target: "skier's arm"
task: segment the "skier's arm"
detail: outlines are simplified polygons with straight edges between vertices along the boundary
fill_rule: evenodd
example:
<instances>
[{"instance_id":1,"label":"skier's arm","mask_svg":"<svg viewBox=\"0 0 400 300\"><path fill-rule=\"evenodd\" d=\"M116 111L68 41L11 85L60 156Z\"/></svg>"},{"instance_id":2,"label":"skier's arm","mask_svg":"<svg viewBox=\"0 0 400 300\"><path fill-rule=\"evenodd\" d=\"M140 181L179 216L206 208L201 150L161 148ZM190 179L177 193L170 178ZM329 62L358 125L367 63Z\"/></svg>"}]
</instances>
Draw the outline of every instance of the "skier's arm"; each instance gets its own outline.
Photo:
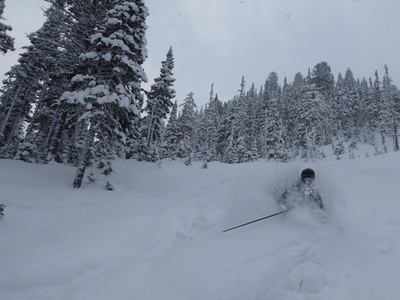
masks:
<instances>
[{"instance_id":1,"label":"skier's arm","mask_svg":"<svg viewBox=\"0 0 400 300\"><path fill-rule=\"evenodd\" d=\"M315 197L314 198L315 201L318 205L320 209L324 210L324 206L322 200L322 198L319 193L316 193Z\"/></svg>"},{"instance_id":2,"label":"skier's arm","mask_svg":"<svg viewBox=\"0 0 400 300\"><path fill-rule=\"evenodd\" d=\"M277 202L287 211L291 209L292 207L287 201L287 197L289 196L290 192L290 190L288 189L283 192Z\"/></svg>"}]
</instances>

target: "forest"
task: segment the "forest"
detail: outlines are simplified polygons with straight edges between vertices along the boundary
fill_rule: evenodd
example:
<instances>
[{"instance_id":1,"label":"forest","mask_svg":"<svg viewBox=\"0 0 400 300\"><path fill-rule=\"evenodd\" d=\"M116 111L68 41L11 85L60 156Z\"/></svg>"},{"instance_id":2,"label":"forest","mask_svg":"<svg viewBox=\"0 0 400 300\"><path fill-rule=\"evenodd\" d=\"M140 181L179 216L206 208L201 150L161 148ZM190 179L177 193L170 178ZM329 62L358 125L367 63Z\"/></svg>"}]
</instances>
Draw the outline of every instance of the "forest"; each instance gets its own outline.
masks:
<instances>
[{"instance_id":1,"label":"forest","mask_svg":"<svg viewBox=\"0 0 400 300\"><path fill-rule=\"evenodd\" d=\"M207 162L216 161L232 164L265 159L285 162L299 158L307 160L323 158L322 146L330 145L338 158L346 151L351 156L358 143L366 143L375 146L375 155L399 150L398 127L400 116L400 92L393 83L387 65L380 70L363 78L355 78L350 67L335 78L328 63L323 61L310 68L307 74L295 73L292 82L285 77L282 85L276 72L270 72L263 86L257 87L246 82L247 78L238 79L238 91L227 101L220 100L211 82L208 103L203 107L197 107L193 93L188 91L186 99L175 99L174 78L174 55L172 47L166 50L166 59L160 63L160 76L154 79L149 90L143 89L142 84L149 81L142 65L147 58L146 37L146 18L149 13L144 0L108 0L100 1L72 0L46 0L50 5L45 14L46 20L41 28L29 35L30 45L26 45L17 63L7 72L0 91L0 158L21 160L32 163L47 163L51 161L76 166L77 170L73 186L79 189L87 167L103 168L105 174L112 172L112 162L117 158L159 162L164 159L180 159L188 165L193 161L203 161L206 168ZM13 26L0 23L0 52L14 51L13 37L8 34ZM0 0L0 19L5 8L5 0Z\"/></svg>"}]
</instances>

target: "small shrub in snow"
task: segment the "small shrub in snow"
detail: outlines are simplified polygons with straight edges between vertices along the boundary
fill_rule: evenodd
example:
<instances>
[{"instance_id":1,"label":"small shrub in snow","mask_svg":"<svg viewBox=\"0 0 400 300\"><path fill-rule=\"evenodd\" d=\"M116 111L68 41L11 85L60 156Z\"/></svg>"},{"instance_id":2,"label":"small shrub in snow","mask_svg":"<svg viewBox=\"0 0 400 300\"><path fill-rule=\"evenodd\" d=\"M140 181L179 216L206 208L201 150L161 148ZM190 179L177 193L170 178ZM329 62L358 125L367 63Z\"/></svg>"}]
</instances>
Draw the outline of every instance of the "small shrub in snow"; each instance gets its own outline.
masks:
<instances>
[{"instance_id":1,"label":"small shrub in snow","mask_svg":"<svg viewBox=\"0 0 400 300\"><path fill-rule=\"evenodd\" d=\"M104 161L102 160L100 160L97 165L97 166L99 169L103 169L105 166L106 165Z\"/></svg>"},{"instance_id":2,"label":"small shrub in snow","mask_svg":"<svg viewBox=\"0 0 400 300\"><path fill-rule=\"evenodd\" d=\"M103 174L105 175L109 175L113 170L111 166L112 165L108 165L108 167L104 169Z\"/></svg>"},{"instance_id":3,"label":"small shrub in snow","mask_svg":"<svg viewBox=\"0 0 400 300\"><path fill-rule=\"evenodd\" d=\"M113 191L115 190L114 186L108 179L105 186L105 188L106 190Z\"/></svg>"},{"instance_id":4,"label":"small shrub in snow","mask_svg":"<svg viewBox=\"0 0 400 300\"><path fill-rule=\"evenodd\" d=\"M192 162L190 157L188 157L184 162L184 163L186 166L190 166Z\"/></svg>"},{"instance_id":5,"label":"small shrub in snow","mask_svg":"<svg viewBox=\"0 0 400 300\"><path fill-rule=\"evenodd\" d=\"M90 172L90 173L87 177L90 183L96 182L97 180L95 177L94 173L92 172Z\"/></svg>"},{"instance_id":6,"label":"small shrub in snow","mask_svg":"<svg viewBox=\"0 0 400 300\"><path fill-rule=\"evenodd\" d=\"M21 143L18 148L17 153L13 159L20 160L30 163L35 163L36 161L35 157L38 155L36 145L33 144L28 142L23 142L25 143Z\"/></svg>"},{"instance_id":7,"label":"small shrub in snow","mask_svg":"<svg viewBox=\"0 0 400 300\"><path fill-rule=\"evenodd\" d=\"M351 159L355 159L355 155L354 151L350 150L349 151L349 158Z\"/></svg>"},{"instance_id":8,"label":"small shrub in snow","mask_svg":"<svg viewBox=\"0 0 400 300\"><path fill-rule=\"evenodd\" d=\"M157 162L157 166L161 169L162 167L162 159L161 159Z\"/></svg>"},{"instance_id":9,"label":"small shrub in snow","mask_svg":"<svg viewBox=\"0 0 400 300\"><path fill-rule=\"evenodd\" d=\"M381 149L380 151L376 145L375 147L375 151L374 155L376 156L377 155L382 155L383 153L383 152Z\"/></svg>"},{"instance_id":10,"label":"small shrub in snow","mask_svg":"<svg viewBox=\"0 0 400 300\"><path fill-rule=\"evenodd\" d=\"M3 216L4 214L5 205L4 204L0 204L0 216Z\"/></svg>"},{"instance_id":11,"label":"small shrub in snow","mask_svg":"<svg viewBox=\"0 0 400 300\"><path fill-rule=\"evenodd\" d=\"M113 171L111 163L108 161L101 160L97 163L97 167L100 169L104 169L103 172L104 175L108 175Z\"/></svg>"},{"instance_id":12,"label":"small shrub in snow","mask_svg":"<svg viewBox=\"0 0 400 300\"><path fill-rule=\"evenodd\" d=\"M349 145L348 148L349 146L349 150L352 149L356 149L357 151L357 142L356 141L352 141Z\"/></svg>"},{"instance_id":13,"label":"small shrub in snow","mask_svg":"<svg viewBox=\"0 0 400 300\"><path fill-rule=\"evenodd\" d=\"M336 145L334 151L334 155L338 158L336 159L340 159L340 155L344 154L345 150L345 148L342 142L341 142Z\"/></svg>"}]
</instances>

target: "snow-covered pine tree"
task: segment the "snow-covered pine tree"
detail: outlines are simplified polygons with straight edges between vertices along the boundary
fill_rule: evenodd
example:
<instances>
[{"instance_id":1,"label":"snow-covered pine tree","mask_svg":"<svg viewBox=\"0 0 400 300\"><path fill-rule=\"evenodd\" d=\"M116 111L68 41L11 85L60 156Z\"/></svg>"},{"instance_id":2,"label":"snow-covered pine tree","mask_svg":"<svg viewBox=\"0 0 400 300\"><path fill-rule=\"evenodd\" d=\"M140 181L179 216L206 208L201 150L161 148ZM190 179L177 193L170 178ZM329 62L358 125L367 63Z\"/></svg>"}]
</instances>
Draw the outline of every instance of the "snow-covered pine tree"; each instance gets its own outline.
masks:
<instances>
[{"instance_id":1,"label":"snow-covered pine tree","mask_svg":"<svg viewBox=\"0 0 400 300\"><path fill-rule=\"evenodd\" d=\"M238 144L234 142L234 139L233 135L230 135L227 140L227 145L224 151L224 155L222 158L222 162L230 164L237 163L238 163L237 152L236 146L234 145Z\"/></svg>"},{"instance_id":2,"label":"snow-covered pine tree","mask_svg":"<svg viewBox=\"0 0 400 300\"><path fill-rule=\"evenodd\" d=\"M222 161L226 163L242 163L241 156L238 152L238 144L241 137L242 139L243 128L242 128L240 120L244 120L240 116L240 103L237 95L230 102L228 106L227 117L229 119L224 119L222 126L228 126L224 129L226 136L225 135L226 141L222 144L226 145L223 151Z\"/></svg>"},{"instance_id":3,"label":"snow-covered pine tree","mask_svg":"<svg viewBox=\"0 0 400 300\"><path fill-rule=\"evenodd\" d=\"M304 91L300 100L299 111L298 110L299 117L296 130L297 134L297 146L303 150L302 157L308 160L319 157L319 153L318 148L323 145L325 129L328 118L328 113L329 109L324 96L320 93L318 88L313 84L304 86Z\"/></svg>"},{"instance_id":4,"label":"snow-covered pine tree","mask_svg":"<svg viewBox=\"0 0 400 300\"><path fill-rule=\"evenodd\" d=\"M166 129L164 137L163 148L163 157L165 157L169 158L173 161L176 157L177 153L177 148L180 134L178 126L177 102L178 101L175 101L172 107L168 123L166 126Z\"/></svg>"},{"instance_id":5,"label":"snow-covered pine tree","mask_svg":"<svg viewBox=\"0 0 400 300\"><path fill-rule=\"evenodd\" d=\"M349 67L346 71L343 82L346 97L346 101L348 109L348 113L347 118L345 121L346 132L346 136L347 140L358 141L361 129L358 120L358 116L360 113L361 105L360 98L359 94L357 90L357 83L353 76L353 72L352 72Z\"/></svg>"},{"instance_id":6,"label":"snow-covered pine tree","mask_svg":"<svg viewBox=\"0 0 400 300\"><path fill-rule=\"evenodd\" d=\"M263 95L264 93L262 85L259 91L252 87L248 93L247 97L248 97L247 115L250 128L248 129L249 135L246 137L249 139L248 143L250 146L251 157L255 157L259 158L262 157L262 138L263 136L262 131L262 127L265 121L265 104L263 101ZM255 154L253 153L256 148L258 152Z\"/></svg>"},{"instance_id":7,"label":"snow-covered pine tree","mask_svg":"<svg viewBox=\"0 0 400 300\"><path fill-rule=\"evenodd\" d=\"M24 75L26 75L24 66L19 65L11 68L13 69L6 73L8 77L2 90L2 94L0 98L0 147L1 149L0 158L12 158L15 156L20 140L24 137L23 128L25 118L29 118L29 113L33 103L29 100L35 99L35 92L37 88L37 81L31 80Z\"/></svg>"},{"instance_id":8,"label":"snow-covered pine tree","mask_svg":"<svg viewBox=\"0 0 400 300\"><path fill-rule=\"evenodd\" d=\"M52 101L61 95L62 83L64 80L62 75L66 73L63 66L65 63L60 45L62 39L60 30L57 24L63 20L63 13L61 9L53 5L49 9L45 11L45 15L48 17L43 26L37 31L28 35L31 45L23 47L26 51L21 54L17 65L12 68L8 73L9 77L3 88L6 92L3 96L3 104L10 103L20 98L18 106L9 111L12 115L12 110L15 109L19 111L19 116L21 120L14 119L14 122L21 123L26 121L26 127L24 140L18 147L17 159L22 159L30 161L46 161L47 153L50 148L50 137L54 130L54 126L57 116L52 106ZM5 127L12 127L12 119L6 119ZM31 108L35 108L32 116L31 114ZM53 139L60 143L59 137ZM9 136L5 141L9 140L13 136ZM27 154L30 157L25 157L23 153ZM33 153L31 149L37 149ZM15 97L10 98L11 94Z\"/></svg>"},{"instance_id":9,"label":"snow-covered pine tree","mask_svg":"<svg viewBox=\"0 0 400 300\"><path fill-rule=\"evenodd\" d=\"M282 124L286 130L287 127L289 122L288 117L289 119L289 112L290 104L292 96L292 89L291 85L287 83L287 79L285 76L284 81L282 88L282 91L280 97L281 107L280 111L282 118Z\"/></svg>"},{"instance_id":10,"label":"snow-covered pine tree","mask_svg":"<svg viewBox=\"0 0 400 300\"><path fill-rule=\"evenodd\" d=\"M259 127L257 121L257 112L259 101L256 88L255 89L254 82L251 87L246 96L246 104L247 102L246 108L245 133L245 142L248 148L248 156L250 161L253 161L259 158L258 149L258 144L260 143L259 134L260 134Z\"/></svg>"},{"instance_id":11,"label":"snow-covered pine tree","mask_svg":"<svg viewBox=\"0 0 400 300\"><path fill-rule=\"evenodd\" d=\"M14 51L14 38L13 38L7 34L7 31L11 31L12 27L1 22L0 23L0 52L4 53L4 54L8 52L9 51ZM5 7L5 0L0 0L0 20L3 19L3 15Z\"/></svg>"},{"instance_id":12,"label":"snow-covered pine tree","mask_svg":"<svg viewBox=\"0 0 400 300\"><path fill-rule=\"evenodd\" d=\"M339 140L348 141L353 138L353 141L357 139L360 131L357 127L357 115L359 112L359 106L360 104L359 95L357 91L356 84L352 71L348 68L343 79L340 72L339 74L332 98L331 102L332 114L332 136L337 136Z\"/></svg>"},{"instance_id":13,"label":"snow-covered pine tree","mask_svg":"<svg viewBox=\"0 0 400 300\"><path fill-rule=\"evenodd\" d=\"M339 136L340 139L343 139L343 122L342 118L346 111L346 104L344 99L345 97L345 93L343 83L343 77L340 72L337 79L333 97L331 102L332 118L332 136Z\"/></svg>"},{"instance_id":14,"label":"snow-covered pine tree","mask_svg":"<svg viewBox=\"0 0 400 300\"><path fill-rule=\"evenodd\" d=\"M357 118L357 127L360 128L360 140L364 142L365 143L369 143L368 135L369 131L368 129L369 127L368 125L370 121L369 114L368 106L370 94L370 91L367 79L363 78L362 80L357 83L357 91L359 96L360 102L360 109Z\"/></svg>"},{"instance_id":15,"label":"snow-covered pine tree","mask_svg":"<svg viewBox=\"0 0 400 300\"><path fill-rule=\"evenodd\" d=\"M214 97L213 83L211 86L209 102L206 105L202 119L199 127L198 136L198 141L200 152L200 159L206 162L213 161L217 159L217 153L218 133L220 122L218 112L218 97L216 94Z\"/></svg>"},{"instance_id":16,"label":"snow-covered pine tree","mask_svg":"<svg viewBox=\"0 0 400 300\"><path fill-rule=\"evenodd\" d=\"M320 93L324 96L325 102L328 106L328 109L326 118L328 118L325 123L323 138L323 144L329 144L331 141L332 131L331 126L332 121L330 120L331 116L331 111L332 101L335 84L334 77L331 71L330 65L323 61L314 66L311 75L310 83L315 85Z\"/></svg>"},{"instance_id":17,"label":"snow-covered pine tree","mask_svg":"<svg viewBox=\"0 0 400 300\"><path fill-rule=\"evenodd\" d=\"M361 139L362 129L362 125L360 122L362 117L363 109L363 102L360 93L360 80L356 80L354 77L354 82L355 82L354 86L355 100L354 105L352 109L352 116L353 132L352 136L351 141L355 143L359 142Z\"/></svg>"},{"instance_id":18,"label":"snow-covered pine tree","mask_svg":"<svg viewBox=\"0 0 400 300\"><path fill-rule=\"evenodd\" d=\"M30 113L34 104L38 110L42 106L37 103L38 99L42 99L44 92L44 86L49 84L49 74L53 63L47 55L46 46L42 43L44 38L40 39L40 35L48 34L46 42L48 46L50 34L42 28L38 31L28 36L32 44L31 46L24 47L25 51L18 60L18 64L14 66L6 74L8 77L4 82L1 99L0 112L0 144L3 148L1 156L10 158L14 156L17 148L24 135L23 131L24 122L31 122L31 117ZM31 140L27 144L28 149L32 147ZM29 124L28 132L32 131Z\"/></svg>"},{"instance_id":19,"label":"snow-covered pine tree","mask_svg":"<svg viewBox=\"0 0 400 300\"><path fill-rule=\"evenodd\" d=\"M181 158L185 158L187 163L190 164L192 157L193 142L195 125L196 118L195 109L197 107L194 100L194 95L191 91L184 100L182 105L182 110L178 120L179 131L181 132L182 137L179 143L178 151L177 155Z\"/></svg>"},{"instance_id":20,"label":"snow-covered pine tree","mask_svg":"<svg viewBox=\"0 0 400 300\"><path fill-rule=\"evenodd\" d=\"M233 123L234 135L236 144L237 158L239 163L246 162L250 160L249 153L251 142L247 128L248 124L248 109L249 103L248 98L246 95L245 87L246 83L244 75L241 81L241 87L237 100L237 106L234 106L234 112L236 113L236 117Z\"/></svg>"},{"instance_id":21,"label":"snow-covered pine tree","mask_svg":"<svg viewBox=\"0 0 400 300\"><path fill-rule=\"evenodd\" d=\"M365 98L366 118L367 121L365 125L366 129L365 128L366 140L370 145L375 146L376 144L375 140L375 136L376 132L379 127L379 102L377 101L375 96L376 94L375 88L371 78L369 78L368 85L368 92Z\"/></svg>"},{"instance_id":22,"label":"snow-covered pine tree","mask_svg":"<svg viewBox=\"0 0 400 300\"><path fill-rule=\"evenodd\" d=\"M38 102L29 126L27 132L26 140L33 140L38 147L40 160L46 162L54 159L56 162L75 163L77 162L71 158L71 153L75 151L72 140L75 133L76 116L73 111L71 113L67 107L55 105L63 93L69 86L71 74L74 74L77 61L79 56L83 52L84 44L80 45L74 41L71 27L75 27L76 19L66 10L73 5L62 0L50 1L51 5L49 9L45 11L46 20L42 28L38 30L32 44L37 47L37 52L42 51L42 55L47 65L45 69L48 75L48 78L38 96ZM79 30L81 38L85 35Z\"/></svg>"},{"instance_id":23,"label":"snow-covered pine tree","mask_svg":"<svg viewBox=\"0 0 400 300\"><path fill-rule=\"evenodd\" d=\"M389 113L387 109L386 108L386 103L382 100L384 100L382 96L381 85L382 84L379 78L378 71L375 71L375 79L373 85L372 97L377 106L377 130L379 131L381 139L381 143L383 148L383 152L387 154L386 135L387 135L386 130L385 121L388 117Z\"/></svg>"},{"instance_id":24,"label":"snow-covered pine tree","mask_svg":"<svg viewBox=\"0 0 400 300\"><path fill-rule=\"evenodd\" d=\"M210 103L206 103L204 111L203 112L203 107L200 108L198 129L196 133L197 136L196 140L195 151L194 156L196 160L200 160L204 162L207 164L208 159L207 155L208 151L208 144L206 138L207 133L206 120L208 112L208 104Z\"/></svg>"},{"instance_id":25,"label":"snow-covered pine tree","mask_svg":"<svg viewBox=\"0 0 400 300\"><path fill-rule=\"evenodd\" d=\"M387 65L384 66L385 72L383 77L382 84L382 110L381 112L383 125L386 129L388 135L392 138L394 151L399 151L398 130L398 125L400 117L400 110L399 112L400 104L399 90L392 84L392 80L389 74L389 71Z\"/></svg>"},{"instance_id":26,"label":"snow-covered pine tree","mask_svg":"<svg viewBox=\"0 0 400 300\"><path fill-rule=\"evenodd\" d=\"M331 71L331 70L330 66L325 62L323 61L314 66L314 67L311 73L311 84L314 84L318 89L320 93L324 95L325 99L328 101L334 89L334 77Z\"/></svg>"},{"instance_id":27,"label":"snow-covered pine tree","mask_svg":"<svg viewBox=\"0 0 400 300\"><path fill-rule=\"evenodd\" d=\"M298 124L299 114L300 99L303 93L305 83L305 79L303 75L299 72L295 74L293 82L289 85L284 88L282 94L282 99L283 103L286 103L286 111L284 115L284 123L286 119L285 133L287 133L285 142L288 153L290 153L289 157L296 157L300 152L297 136L297 131L296 129Z\"/></svg>"},{"instance_id":28,"label":"snow-covered pine tree","mask_svg":"<svg viewBox=\"0 0 400 300\"><path fill-rule=\"evenodd\" d=\"M265 142L263 146L264 148L263 152L265 158L270 159L283 160L286 156L284 146L284 130L282 122L278 103L280 94L279 91L278 77L276 73L272 71L266 81L264 91L264 101L266 105L266 118L264 128L264 140Z\"/></svg>"},{"instance_id":29,"label":"snow-covered pine tree","mask_svg":"<svg viewBox=\"0 0 400 300\"><path fill-rule=\"evenodd\" d=\"M333 154L336 156L337 160L340 160L342 155L344 154L345 150L345 149L344 145L342 141L339 141L335 146L334 144L334 149Z\"/></svg>"},{"instance_id":30,"label":"snow-covered pine tree","mask_svg":"<svg viewBox=\"0 0 400 300\"><path fill-rule=\"evenodd\" d=\"M225 151L227 149L228 145L228 141L231 134L232 119L232 115L233 107L232 101L228 101L223 104L222 114L221 115L220 120L220 125L219 129L217 133L218 137L217 148L217 157L221 160L219 161L224 161Z\"/></svg>"},{"instance_id":31,"label":"snow-covered pine tree","mask_svg":"<svg viewBox=\"0 0 400 300\"><path fill-rule=\"evenodd\" d=\"M234 157L234 161L238 163L245 162L249 160L248 151L251 146L246 144L246 130L245 130L247 115L246 117L247 106L245 94L245 79L243 76L241 82L241 87L239 91L239 95L235 97L232 101L232 107L231 122L230 133L232 146L228 146L224 151L224 155L228 155ZM235 151L232 153L227 154L230 151Z\"/></svg>"},{"instance_id":32,"label":"snow-covered pine tree","mask_svg":"<svg viewBox=\"0 0 400 300\"><path fill-rule=\"evenodd\" d=\"M155 148L153 147L159 148L161 141L162 122L166 119L173 105L172 99L175 97L175 91L172 87L175 80L173 77L174 60L172 48L171 46L166 56L166 60L162 62L162 66L160 72L160 76L153 81L155 81L147 95L147 104L145 108L147 115L143 121L146 130L145 131L147 147Z\"/></svg>"},{"instance_id":33,"label":"snow-covered pine tree","mask_svg":"<svg viewBox=\"0 0 400 300\"><path fill-rule=\"evenodd\" d=\"M108 144L108 149L114 150L124 145L127 137L134 129L134 123L140 116L140 111L143 101L143 96L141 92L141 82L148 80L142 66L147 56L147 52L145 36L146 26L145 22L148 12L143 0L120 0L116 1L100 1L92 4L99 20L92 20L100 23L95 26L86 50L80 57L76 75L72 77L70 89L63 94L59 101L59 105L66 104L74 108L78 117L78 125L83 130L80 138L86 142L81 150L79 167L74 180L73 187L80 188L86 168L96 152L94 139L101 139Z\"/></svg>"}]
</instances>

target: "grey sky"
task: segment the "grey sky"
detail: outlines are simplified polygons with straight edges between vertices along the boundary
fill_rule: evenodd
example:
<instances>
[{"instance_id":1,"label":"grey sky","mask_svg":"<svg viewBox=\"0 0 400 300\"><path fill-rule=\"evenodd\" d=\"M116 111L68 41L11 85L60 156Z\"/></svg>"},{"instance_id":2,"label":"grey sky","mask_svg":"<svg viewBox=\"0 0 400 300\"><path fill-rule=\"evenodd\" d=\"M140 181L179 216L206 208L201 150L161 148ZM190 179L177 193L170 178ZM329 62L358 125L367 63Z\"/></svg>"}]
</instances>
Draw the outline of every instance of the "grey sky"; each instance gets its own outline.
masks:
<instances>
[{"instance_id":1,"label":"grey sky","mask_svg":"<svg viewBox=\"0 0 400 300\"><path fill-rule=\"evenodd\" d=\"M309 68L313 68L318 62L325 61L330 65L336 79L339 72L344 73L349 66L352 70L356 78L373 77L375 69L382 75L384 64L388 65L394 84L400 86L400 61L399 57L400 37L398 31L400 27L400 1L396 0L188 0L146 0L150 13L147 22L148 58L144 66L149 80L146 88L153 83L153 79L158 76L160 67L170 46L173 47L175 58L174 78L179 105L188 93L193 91L195 100L199 107L208 101L211 83L214 83L214 90L224 102L232 98L240 87L241 76L245 76L248 88L253 81L258 89L263 84L271 71L277 72L282 83L285 75L290 83L298 71L306 75ZM42 0L7 0L4 16L8 21L2 21L15 29L9 34L16 37L17 47L25 46L27 41L23 40L24 34L37 30L43 23L42 13L39 6L46 3ZM17 59L17 54L0 55L0 75L2 76Z\"/></svg>"}]
</instances>

